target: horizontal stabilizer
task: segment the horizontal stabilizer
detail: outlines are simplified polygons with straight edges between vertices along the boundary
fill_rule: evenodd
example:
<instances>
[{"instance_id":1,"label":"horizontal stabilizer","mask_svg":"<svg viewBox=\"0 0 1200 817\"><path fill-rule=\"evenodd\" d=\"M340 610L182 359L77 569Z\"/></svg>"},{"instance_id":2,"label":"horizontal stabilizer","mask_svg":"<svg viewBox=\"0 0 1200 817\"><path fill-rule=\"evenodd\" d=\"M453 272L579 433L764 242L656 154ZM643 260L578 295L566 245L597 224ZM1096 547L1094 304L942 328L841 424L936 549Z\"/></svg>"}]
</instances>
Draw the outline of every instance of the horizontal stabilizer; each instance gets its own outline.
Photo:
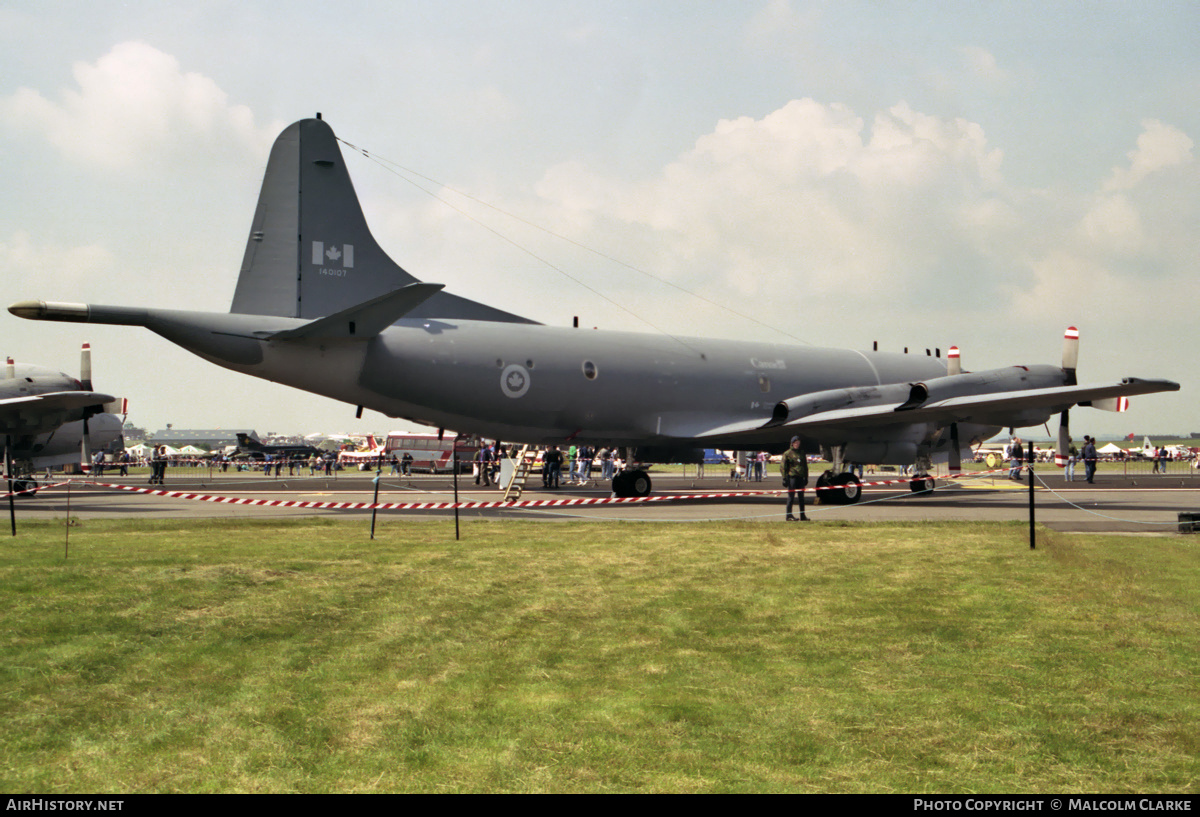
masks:
<instances>
[{"instance_id":1,"label":"horizontal stabilizer","mask_svg":"<svg viewBox=\"0 0 1200 817\"><path fill-rule=\"evenodd\" d=\"M291 340L324 338L353 339L370 339L442 290L445 285L420 282L407 285L386 294L328 316L314 320L297 328L277 332L266 336L271 340Z\"/></svg>"}]
</instances>

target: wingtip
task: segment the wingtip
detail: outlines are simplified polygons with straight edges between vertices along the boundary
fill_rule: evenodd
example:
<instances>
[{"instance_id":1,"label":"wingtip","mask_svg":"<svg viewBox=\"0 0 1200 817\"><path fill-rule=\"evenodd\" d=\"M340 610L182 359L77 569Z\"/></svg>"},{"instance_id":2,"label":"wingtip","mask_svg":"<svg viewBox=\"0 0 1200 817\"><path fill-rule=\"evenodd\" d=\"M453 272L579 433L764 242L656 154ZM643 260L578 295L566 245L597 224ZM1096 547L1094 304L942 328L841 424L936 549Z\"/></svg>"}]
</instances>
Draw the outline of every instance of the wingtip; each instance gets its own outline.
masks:
<instances>
[{"instance_id":1,"label":"wingtip","mask_svg":"<svg viewBox=\"0 0 1200 817\"><path fill-rule=\"evenodd\" d=\"M33 320L53 320L86 321L89 314L89 307L85 304L49 302L38 300L27 300L14 303L8 307L9 312L18 317Z\"/></svg>"}]
</instances>

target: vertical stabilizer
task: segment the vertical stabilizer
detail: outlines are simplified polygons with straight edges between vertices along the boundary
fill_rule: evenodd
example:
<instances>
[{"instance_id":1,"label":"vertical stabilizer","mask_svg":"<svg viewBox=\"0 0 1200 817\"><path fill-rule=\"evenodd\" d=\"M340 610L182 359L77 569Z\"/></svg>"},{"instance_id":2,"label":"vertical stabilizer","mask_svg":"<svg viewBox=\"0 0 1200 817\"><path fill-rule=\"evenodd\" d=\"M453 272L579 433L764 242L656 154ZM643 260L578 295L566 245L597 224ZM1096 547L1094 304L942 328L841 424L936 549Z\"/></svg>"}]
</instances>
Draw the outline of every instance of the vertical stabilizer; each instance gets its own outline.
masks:
<instances>
[{"instance_id":1,"label":"vertical stabilizer","mask_svg":"<svg viewBox=\"0 0 1200 817\"><path fill-rule=\"evenodd\" d=\"M332 129L321 119L305 119L290 125L279 135L271 151L230 312L313 319L345 310L418 281L388 257L371 235ZM434 296L405 317L485 320L530 323L526 319L444 292Z\"/></svg>"}]
</instances>

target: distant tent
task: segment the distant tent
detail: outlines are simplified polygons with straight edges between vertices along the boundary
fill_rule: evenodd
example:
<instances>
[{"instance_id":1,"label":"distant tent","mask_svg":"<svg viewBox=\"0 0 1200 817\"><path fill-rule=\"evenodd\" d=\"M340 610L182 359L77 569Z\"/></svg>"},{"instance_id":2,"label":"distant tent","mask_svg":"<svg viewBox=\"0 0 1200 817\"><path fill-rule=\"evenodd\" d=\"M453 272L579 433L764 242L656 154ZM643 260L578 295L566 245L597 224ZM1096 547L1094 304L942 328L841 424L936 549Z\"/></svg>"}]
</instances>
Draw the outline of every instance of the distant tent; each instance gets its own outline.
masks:
<instances>
[{"instance_id":1,"label":"distant tent","mask_svg":"<svg viewBox=\"0 0 1200 817\"><path fill-rule=\"evenodd\" d=\"M1097 450L1100 455L1114 455L1123 454L1126 452L1114 443L1109 443L1109 444Z\"/></svg>"}]
</instances>

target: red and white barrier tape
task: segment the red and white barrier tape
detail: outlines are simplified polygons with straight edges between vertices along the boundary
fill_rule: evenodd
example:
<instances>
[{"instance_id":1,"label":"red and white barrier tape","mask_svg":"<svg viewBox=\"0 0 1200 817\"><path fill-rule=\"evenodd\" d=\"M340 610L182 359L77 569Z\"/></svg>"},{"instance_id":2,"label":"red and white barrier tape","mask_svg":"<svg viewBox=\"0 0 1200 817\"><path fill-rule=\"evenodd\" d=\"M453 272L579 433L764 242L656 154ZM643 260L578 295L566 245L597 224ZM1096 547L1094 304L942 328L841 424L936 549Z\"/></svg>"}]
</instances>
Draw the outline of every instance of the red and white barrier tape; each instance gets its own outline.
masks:
<instances>
[{"instance_id":1,"label":"red and white barrier tape","mask_svg":"<svg viewBox=\"0 0 1200 817\"><path fill-rule=\"evenodd\" d=\"M88 481L84 482L65 482L39 486L28 493L69 485L83 485L178 499L262 507L340 510L447 510L456 509L533 508L676 501L781 495L787 492L783 489L721 492L694 494L620 498L610 497L547 499L516 501L404 502L389 502L385 503L255 499L148 488L119 484ZM874 487L911 483L912 477L905 478L859 483L860 487ZM804 492L841 489L845 486L833 485L805 488ZM992 472L975 472L976 477Z\"/></svg>"}]
</instances>

